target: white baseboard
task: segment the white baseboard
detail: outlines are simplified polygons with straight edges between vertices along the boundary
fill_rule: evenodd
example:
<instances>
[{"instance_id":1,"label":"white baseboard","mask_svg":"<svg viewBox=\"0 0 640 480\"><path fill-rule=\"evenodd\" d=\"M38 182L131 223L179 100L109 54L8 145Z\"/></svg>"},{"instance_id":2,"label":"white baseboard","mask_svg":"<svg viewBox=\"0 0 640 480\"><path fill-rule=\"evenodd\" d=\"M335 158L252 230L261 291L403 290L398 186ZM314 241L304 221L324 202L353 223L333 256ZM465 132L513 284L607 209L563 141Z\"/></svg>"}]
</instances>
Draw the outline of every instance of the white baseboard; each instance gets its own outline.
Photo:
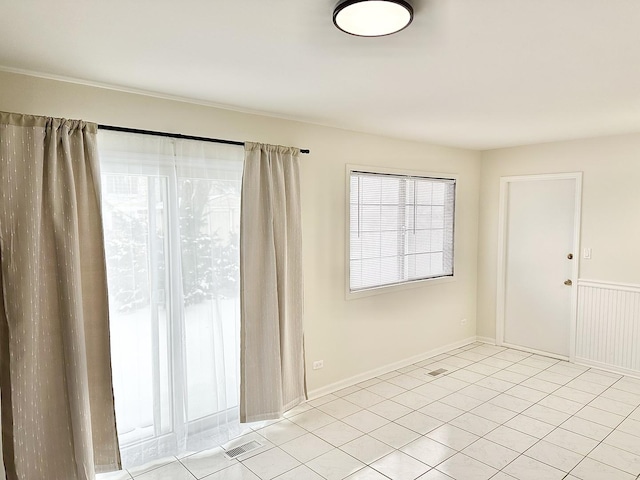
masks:
<instances>
[{"instance_id":1,"label":"white baseboard","mask_svg":"<svg viewBox=\"0 0 640 480\"><path fill-rule=\"evenodd\" d=\"M308 398L311 400L357 384L370 379L413 364L441 354L454 349L473 343L477 341L477 337L473 336L460 341L456 342L436 348L424 353L368 371L308 392Z\"/></svg>"},{"instance_id":2,"label":"white baseboard","mask_svg":"<svg viewBox=\"0 0 640 480\"><path fill-rule=\"evenodd\" d=\"M477 342L480 342L492 345L496 345L496 341L495 338L481 336L477 336L476 339Z\"/></svg>"},{"instance_id":3,"label":"white baseboard","mask_svg":"<svg viewBox=\"0 0 640 480\"><path fill-rule=\"evenodd\" d=\"M574 363L585 366L595 368L620 375L624 375L637 378L640 378L640 371L628 369L616 366L583 358L575 357Z\"/></svg>"}]
</instances>

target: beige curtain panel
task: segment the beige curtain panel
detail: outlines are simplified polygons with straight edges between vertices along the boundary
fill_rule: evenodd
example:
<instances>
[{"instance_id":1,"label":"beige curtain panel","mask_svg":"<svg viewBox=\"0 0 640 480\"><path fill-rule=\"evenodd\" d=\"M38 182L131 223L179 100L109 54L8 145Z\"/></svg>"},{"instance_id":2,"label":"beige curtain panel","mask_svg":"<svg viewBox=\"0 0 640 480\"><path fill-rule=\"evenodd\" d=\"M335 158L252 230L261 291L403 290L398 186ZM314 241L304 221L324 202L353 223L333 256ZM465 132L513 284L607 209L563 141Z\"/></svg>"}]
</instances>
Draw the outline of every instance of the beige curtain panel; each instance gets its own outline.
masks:
<instances>
[{"instance_id":1,"label":"beige curtain panel","mask_svg":"<svg viewBox=\"0 0 640 480\"><path fill-rule=\"evenodd\" d=\"M242 189L240 253L241 285L241 392L240 411L241 423L279 418L281 414L306 399L302 318L303 312L303 298L299 169L299 149L257 144L246 142Z\"/></svg>"},{"instance_id":2,"label":"beige curtain panel","mask_svg":"<svg viewBox=\"0 0 640 480\"><path fill-rule=\"evenodd\" d=\"M99 171L96 146L96 124L15 114L0 113L0 337L0 380L3 459L7 480L92 480L96 472L118 469L120 464L115 422L111 375L107 294L99 188Z\"/></svg>"}]
</instances>

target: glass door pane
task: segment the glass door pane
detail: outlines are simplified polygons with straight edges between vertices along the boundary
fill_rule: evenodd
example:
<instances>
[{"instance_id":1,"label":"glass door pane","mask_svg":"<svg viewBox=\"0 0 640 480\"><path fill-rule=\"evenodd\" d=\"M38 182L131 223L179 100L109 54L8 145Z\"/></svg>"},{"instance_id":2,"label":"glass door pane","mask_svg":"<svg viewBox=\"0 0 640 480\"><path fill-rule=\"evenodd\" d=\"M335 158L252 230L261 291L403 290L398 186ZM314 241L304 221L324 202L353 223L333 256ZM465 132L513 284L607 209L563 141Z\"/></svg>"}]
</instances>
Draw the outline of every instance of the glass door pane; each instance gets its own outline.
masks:
<instances>
[{"instance_id":1,"label":"glass door pane","mask_svg":"<svg viewBox=\"0 0 640 480\"><path fill-rule=\"evenodd\" d=\"M105 173L102 178L103 190L103 215L110 309L112 362L115 401L118 414L117 423L120 441L123 446L172 432L171 372L171 352L169 320L170 298L166 293L168 288L167 207L167 194L168 182L166 176L117 173Z\"/></svg>"},{"instance_id":2,"label":"glass door pane","mask_svg":"<svg viewBox=\"0 0 640 480\"><path fill-rule=\"evenodd\" d=\"M180 177L178 181L178 193L185 332L186 339L187 421L191 422L220 414L238 405L239 286L239 235L240 179L192 178Z\"/></svg>"}]
</instances>

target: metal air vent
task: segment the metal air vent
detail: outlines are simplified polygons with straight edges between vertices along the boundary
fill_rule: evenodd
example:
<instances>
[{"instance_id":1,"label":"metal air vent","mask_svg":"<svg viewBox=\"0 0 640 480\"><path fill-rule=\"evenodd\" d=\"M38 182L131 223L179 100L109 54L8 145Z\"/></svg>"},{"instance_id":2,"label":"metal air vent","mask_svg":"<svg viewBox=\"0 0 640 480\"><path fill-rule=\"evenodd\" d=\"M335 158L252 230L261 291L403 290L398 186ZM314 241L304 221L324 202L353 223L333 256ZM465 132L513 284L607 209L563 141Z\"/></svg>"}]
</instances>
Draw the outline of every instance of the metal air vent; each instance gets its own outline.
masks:
<instances>
[{"instance_id":1,"label":"metal air vent","mask_svg":"<svg viewBox=\"0 0 640 480\"><path fill-rule=\"evenodd\" d=\"M262 447L262 444L256 441L251 441L251 442L235 447L225 452L225 454L228 458L233 459L239 456Z\"/></svg>"}]
</instances>

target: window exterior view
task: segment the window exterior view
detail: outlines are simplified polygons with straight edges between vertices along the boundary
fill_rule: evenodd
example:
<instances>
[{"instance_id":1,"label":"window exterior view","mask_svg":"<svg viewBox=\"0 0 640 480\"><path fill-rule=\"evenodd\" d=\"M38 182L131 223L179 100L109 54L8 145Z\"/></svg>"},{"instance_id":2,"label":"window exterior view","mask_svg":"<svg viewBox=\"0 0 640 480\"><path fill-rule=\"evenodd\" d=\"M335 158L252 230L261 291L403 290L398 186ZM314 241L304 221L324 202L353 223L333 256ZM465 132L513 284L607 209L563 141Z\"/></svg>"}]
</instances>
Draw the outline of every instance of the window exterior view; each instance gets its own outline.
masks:
<instances>
[{"instance_id":1,"label":"window exterior view","mask_svg":"<svg viewBox=\"0 0 640 480\"><path fill-rule=\"evenodd\" d=\"M198 441L197 437L227 435L227 426L238 423L239 341L239 226L242 161L235 162L181 158L181 167L175 168L171 155L156 155L142 160L140 155L107 152L102 156L103 216L110 310L112 362L118 433L125 462L138 463L147 449L172 451Z\"/></svg>"}]
</instances>

